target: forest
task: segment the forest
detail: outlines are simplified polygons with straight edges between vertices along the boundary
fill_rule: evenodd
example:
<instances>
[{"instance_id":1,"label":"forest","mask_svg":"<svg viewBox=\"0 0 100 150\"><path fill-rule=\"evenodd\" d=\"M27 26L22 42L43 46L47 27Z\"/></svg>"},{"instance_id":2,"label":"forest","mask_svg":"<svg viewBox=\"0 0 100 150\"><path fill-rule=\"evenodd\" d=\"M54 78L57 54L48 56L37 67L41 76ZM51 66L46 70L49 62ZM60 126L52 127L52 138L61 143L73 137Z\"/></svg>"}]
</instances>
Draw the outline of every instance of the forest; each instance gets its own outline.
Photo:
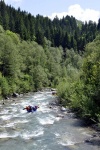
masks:
<instances>
[{"instance_id":1,"label":"forest","mask_svg":"<svg viewBox=\"0 0 100 150\"><path fill-rule=\"evenodd\" d=\"M96 122L100 122L100 18L97 24L91 21L84 23L76 19L72 16L67 16L60 19L56 16L52 21L48 17L44 17L38 14L36 17L33 16L29 13L20 10L20 8L17 10L12 7L5 4L4 1L0 1L0 99L4 98L9 97L15 92L20 94L23 93L37 91L43 88L48 87L52 87L57 89L57 92L60 99L60 103L65 106L68 106L77 112L80 117L92 120Z\"/></svg>"}]
</instances>

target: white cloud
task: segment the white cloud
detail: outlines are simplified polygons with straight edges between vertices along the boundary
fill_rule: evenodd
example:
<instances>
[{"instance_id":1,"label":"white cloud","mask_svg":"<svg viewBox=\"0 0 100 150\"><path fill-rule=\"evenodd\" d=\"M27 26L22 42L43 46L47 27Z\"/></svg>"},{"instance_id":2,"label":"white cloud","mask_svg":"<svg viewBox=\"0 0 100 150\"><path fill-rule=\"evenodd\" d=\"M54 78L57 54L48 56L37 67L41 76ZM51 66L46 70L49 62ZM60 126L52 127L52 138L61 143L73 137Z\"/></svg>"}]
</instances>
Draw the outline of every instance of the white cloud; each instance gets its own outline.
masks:
<instances>
[{"instance_id":1,"label":"white cloud","mask_svg":"<svg viewBox=\"0 0 100 150\"><path fill-rule=\"evenodd\" d=\"M78 4L74 4L76 5L72 5L69 7L67 12L57 13L53 13L51 14L53 15L49 16L52 20L55 16L58 16L58 18L62 18L62 17L67 15L72 16L76 17L75 18L84 22L87 21L87 23L90 19L91 20L97 23L99 18L100 18L100 11L97 11L92 9L86 8L88 9L84 9Z\"/></svg>"}]
</instances>

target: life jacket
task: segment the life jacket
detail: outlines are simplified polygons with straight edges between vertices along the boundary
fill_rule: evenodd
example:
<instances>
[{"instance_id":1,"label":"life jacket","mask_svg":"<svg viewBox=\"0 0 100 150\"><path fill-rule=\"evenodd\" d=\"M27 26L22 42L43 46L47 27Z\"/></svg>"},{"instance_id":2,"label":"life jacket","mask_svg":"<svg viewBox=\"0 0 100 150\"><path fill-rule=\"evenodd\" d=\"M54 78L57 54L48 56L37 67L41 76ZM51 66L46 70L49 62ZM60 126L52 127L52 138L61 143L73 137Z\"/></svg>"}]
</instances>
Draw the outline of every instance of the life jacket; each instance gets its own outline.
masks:
<instances>
[{"instance_id":1,"label":"life jacket","mask_svg":"<svg viewBox=\"0 0 100 150\"><path fill-rule=\"evenodd\" d=\"M31 106L27 106L26 108L27 112L33 112L37 110L38 106L33 107Z\"/></svg>"},{"instance_id":2,"label":"life jacket","mask_svg":"<svg viewBox=\"0 0 100 150\"><path fill-rule=\"evenodd\" d=\"M27 112L31 112L32 111L31 106L27 106L26 108Z\"/></svg>"},{"instance_id":3,"label":"life jacket","mask_svg":"<svg viewBox=\"0 0 100 150\"><path fill-rule=\"evenodd\" d=\"M36 111L38 107L36 106L31 108L34 110L32 111Z\"/></svg>"}]
</instances>

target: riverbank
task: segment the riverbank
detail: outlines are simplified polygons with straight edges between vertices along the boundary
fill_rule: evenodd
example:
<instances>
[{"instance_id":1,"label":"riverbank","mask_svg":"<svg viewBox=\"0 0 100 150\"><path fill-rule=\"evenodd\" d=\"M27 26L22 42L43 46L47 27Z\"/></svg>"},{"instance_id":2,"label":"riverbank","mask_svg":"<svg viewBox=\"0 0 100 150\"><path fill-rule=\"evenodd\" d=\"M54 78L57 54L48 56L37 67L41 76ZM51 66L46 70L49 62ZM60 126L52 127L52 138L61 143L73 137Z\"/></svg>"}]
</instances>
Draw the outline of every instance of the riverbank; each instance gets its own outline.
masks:
<instances>
[{"instance_id":1,"label":"riverbank","mask_svg":"<svg viewBox=\"0 0 100 150\"><path fill-rule=\"evenodd\" d=\"M59 104L59 97L56 96L56 98L55 102L50 103L49 106L51 109L55 109L55 107L59 107L60 112L61 113L56 116L62 118L66 118L66 116L69 116L71 118L76 119L81 119L83 123L83 127L84 126L88 128L91 128L89 129L94 131L94 132L91 137L85 140L84 143L90 143L91 144L100 146L100 124L98 123L92 122L91 120L91 124L89 121L87 124L86 120L85 120L81 118L79 118L79 115L78 117L76 112L71 109L67 107L68 108L63 107L61 104L60 102Z\"/></svg>"}]
</instances>

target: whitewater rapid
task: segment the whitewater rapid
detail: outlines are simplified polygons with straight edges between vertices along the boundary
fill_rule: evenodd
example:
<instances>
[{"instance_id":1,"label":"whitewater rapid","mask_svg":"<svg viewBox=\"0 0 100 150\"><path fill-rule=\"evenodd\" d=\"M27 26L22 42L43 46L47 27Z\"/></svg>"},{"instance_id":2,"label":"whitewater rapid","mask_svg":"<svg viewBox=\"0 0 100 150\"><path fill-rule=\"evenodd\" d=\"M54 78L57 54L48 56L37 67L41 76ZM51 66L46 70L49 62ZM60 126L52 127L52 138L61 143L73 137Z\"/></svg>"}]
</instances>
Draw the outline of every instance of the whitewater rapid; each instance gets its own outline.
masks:
<instances>
[{"instance_id":1,"label":"whitewater rapid","mask_svg":"<svg viewBox=\"0 0 100 150\"><path fill-rule=\"evenodd\" d=\"M58 98L55 96L53 96L51 91L45 91L43 92L38 92L25 95L22 97L17 98L13 101L7 100L5 104L0 103L0 150L19 150L17 149L24 150L77 150L100 150L100 148L98 145L94 145L86 143L84 141L92 136L93 131L90 129L84 126L81 120L78 119L70 116L72 115L61 111L59 107L57 106L49 107L49 104L55 101ZM30 105L34 106L38 104L39 108L36 112L32 113L27 113L25 109L24 111L23 108L28 105ZM62 114L65 117L61 117Z\"/></svg>"}]
</instances>

